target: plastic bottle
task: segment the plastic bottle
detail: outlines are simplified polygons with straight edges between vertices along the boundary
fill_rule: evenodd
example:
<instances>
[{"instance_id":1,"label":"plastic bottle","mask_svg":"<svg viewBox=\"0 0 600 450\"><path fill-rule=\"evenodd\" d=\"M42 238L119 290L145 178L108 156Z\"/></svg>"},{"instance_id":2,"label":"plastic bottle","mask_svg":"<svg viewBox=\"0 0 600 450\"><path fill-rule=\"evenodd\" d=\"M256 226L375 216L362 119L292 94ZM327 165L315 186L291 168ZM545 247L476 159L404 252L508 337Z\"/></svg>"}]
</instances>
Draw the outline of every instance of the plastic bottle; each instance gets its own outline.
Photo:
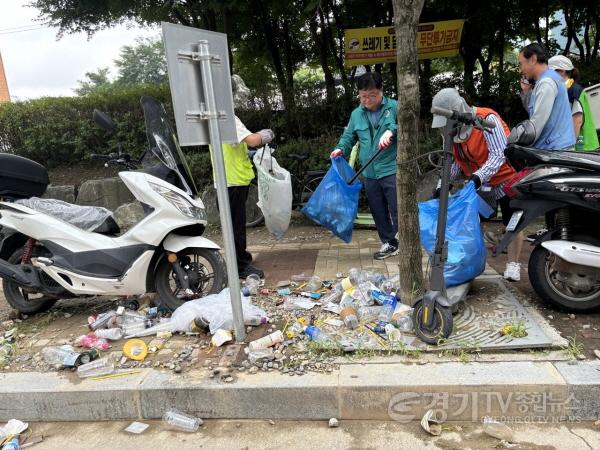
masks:
<instances>
[{"instance_id":1,"label":"plastic bottle","mask_svg":"<svg viewBox=\"0 0 600 450\"><path fill-rule=\"evenodd\" d=\"M72 367L87 363L94 359L94 354L97 355L97 352L87 352L79 353L74 351L73 347L66 345L61 347L47 347L42 350L42 356L46 362L52 365L58 365Z\"/></svg>"},{"instance_id":2,"label":"plastic bottle","mask_svg":"<svg viewBox=\"0 0 600 450\"><path fill-rule=\"evenodd\" d=\"M505 424L497 421L491 417L485 416L483 419L483 431L487 434L496 438L502 440L509 442L514 442L514 433L512 429Z\"/></svg>"},{"instance_id":3,"label":"plastic bottle","mask_svg":"<svg viewBox=\"0 0 600 450\"><path fill-rule=\"evenodd\" d=\"M249 289L250 293L250 294L255 295L257 294L261 281L259 276L255 274L251 274L246 277L245 283L245 287Z\"/></svg>"},{"instance_id":4,"label":"plastic bottle","mask_svg":"<svg viewBox=\"0 0 600 450\"><path fill-rule=\"evenodd\" d=\"M342 318L346 327L350 329L354 329L358 327L359 323L356 309L353 307L346 307L340 311L340 315Z\"/></svg>"},{"instance_id":5,"label":"plastic bottle","mask_svg":"<svg viewBox=\"0 0 600 450\"><path fill-rule=\"evenodd\" d=\"M319 328L314 326L307 326L304 331L311 341L327 345L336 345L332 337Z\"/></svg>"},{"instance_id":6,"label":"plastic bottle","mask_svg":"<svg viewBox=\"0 0 600 450\"><path fill-rule=\"evenodd\" d=\"M376 272L371 272L369 275L368 279L371 283L377 287L380 287L382 283L386 282L386 277L382 273Z\"/></svg>"},{"instance_id":7,"label":"plastic bottle","mask_svg":"<svg viewBox=\"0 0 600 450\"><path fill-rule=\"evenodd\" d=\"M286 332L287 337L291 339L292 338L297 335L303 332L306 325L301 323L300 321L297 321L291 325L287 327Z\"/></svg>"},{"instance_id":8,"label":"plastic bottle","mask_svg":"<svg viewBox=\"0 0 600 450\"><path fill-rule=\"evenodd\" d=\"M251 342L248 345L249 350L252 351L260 349L264 349L275 345L278 343L283 342L284 338L283 334L281 330L278 330L273 333Z\"/></svg>"},{"instance_id":9,"label":"plastic bottle","mask_svg":"<svg viewBox=\"0 0 600 450\"><path fill-rule=\"evenodd\" d=\"M391 282L394 286L397 292L400 287L400 276L401 275L397 274L388 279L387 281Z\"/></svg>"},{"instance_id":10,"label":"plastic bottle","mask_svg":"<svg viewBox=\"0 0 600 450\"><path fill-rule=\"evenodd\" d=\"M378 318L382 307L378 305L374 306L362 306L357 309L358 316L361 321L367 323L376 321Z\"/></svg>"},{"instance_id":11,"label":"plastic bottle","mask_svg":"<svg viewBox=\"0 0 600 450\"><path fill-rule=\"evenodd\" d=\"M407 316L402 316L398 318L392 322L400 331L405 332L411 332L413 329L413 322L411 316L405 315Z\"/></svg>"},{"instance_id":12,"label":"plastic bottle","mask_svg":"<svg viewBox=\"0 0 600 450\"><path fill-rule=\"evenodd\" d=\"M353 296L346 292L344 292L340 301L340 308L343 309L354 305L355 300Z\"/></svg>"},{"instance_id":13,"label":"plastic bottle","mask_svg":"<svg viewBox=\"0 0 600 450\"><path fill-rule=\"evenodd\" d=\"M389 295L384 299L379 317L378 316L379 327L383 327L390 322L394 311L395 310L397 301L395 296Z\"/></svg>"},{"instance_id":14,"label":"plastic bottle","mask_svg":"<svg viewBox=\"0 0 600 450\"><path fill-rule=\"evenodd\" d=\"M248 360L253 364L254 363L260 359L273 357L274 353L273 348L269 347L265 349L258 349L253 351L249 351L248 347L245 350L248 356Z\"/></svg>"},{"instance_id":15,"label":"plastic bottle","mask_svg":"<svg viewBox=\"0 0 600 450\"><path fill-rule=\"evenodd\" d=\"M244 320L244 324L248 326L257 326L268 323L268 317L264 316L253 316L251 317L245 317Z\"/></svg>"},{"instance_id":16,"label":"plastic bottle","mask_svg":"<svg viewBox=\"0 0 600 450\"><path fill-rule=\"evenodd\" d=\"M135 311L133 311L125 310L122 315L118 316L117 322L121 324L136 322L140 322L144 323L147 319L145 315L140 314Z\"/></svg>"},{"instance_id":17,"label":"plastic bottle","mask_svg":"<svg viewBox=\"0 0 600 450\"><path fill-rule=\"evenodd\" d=\"M98 376L107 375L113 373L115 368L114 363L110 361L109 357L105 357L98 359L82 365L77 368L77 375L81 378L91 377Z\"/></svg>"},{"instance_id":18,"label":"plastic bottle","mask_svg":"<svg viewBox=\"0 0 600 450\"><path fill-rule=\"evenodd\" d=\"M174 409L171 409L164 414L162 419L165 424L171 428L183 431L190 432L196 432L203 423L202 419L186 414Z\"/></svg>"},{"instance_id":19,"label":"plastic bottle","mask_svg":"<svg viewBox=\"0 0 600 450\"><path fill-rule=\"evenodd\" d=\"M2 450L20 450L19 438L17 437L13 437L10 441L7 442L2 446Z\"/></svg>"},{"instance_id":20,"label":"plastic bottle","mask_svg":"<svg viewBox=\"0 0 600 450\"><path fill-rule=\"evenodd\" d=\"M384 280L379 286L380 291L388 295L395 293L396 289L396 288L395 284L391 281L387 280Z\"/></svg>"},{"instance_id":21,"label":"plastic bottle","mask_svg":"<svg viewBox=\"0 0 600 450\"><path fill-rule=\"evenodd\" d=\"M118 328L110 328L108 329L102 329L96 330L94 334L99 338L107 339L112 340L121 340L124 334L122 329Z\"/></svg>"},{"instance_id":22,"label":"plastic bottle","mask_svg":"<svg viewBox=\"0 0 600 450\"><path fill-rule=\"evenodd\" d=\"M304 289L307 291L316 291L322 288L322 281L320 277L316 275L313 275L308 281L305 286Z\"/></svg>"},{"instance_id":23,"label":"plastic bottle","mask_svg":"<svg viewBox=\"0 0 600 450\"><path fill-rule=\"evenodd\" d=\"M334 288L333 290L322 297L321 300L323 304L332 303L339 303L344 293L343 289L341 289L341 285L339 284L335 287L340 286L340 290L338 290Z\"/></svg>"},{"instance_id":24,"label":"plastic bottle","mask_svg":"<svg viewBox=\"0 0 600 450\"><path fill-rule=\"evenodd\" d=\"M121 327L123 331L124 336L127 337L138 335L146 329L145 322L131 321L133 322L128 322L124 323Z\"/></svg>"},{"instance_id":25,"label":"plastic bottle","mask_svg":"<svg viewBox=\"0 0 600 450\"><path fill-rule=\"evenodd\" d=\"M370 297L373 299L376 304L381 305L382 305L386 298L390 297L391 295L390 294L386 294L381 291L377 289L374 289L369 292Z\"/></svg>"},{"instance_id":26,"label":"plastic bottle","mask_svg":"<svg viewBox=\"0 0 600 450\"><path fill-rule=\"evenodd\" d=\"M390 323L389 323L385 325L384 329L387 336L390 342L394 343L399 342L402 340L402 334L400 330L395 327Z\"/></svg>"},{"instance_id":27,"label":"plastic bottle","mask_svg":"<svg viewBox=\"0 0 600 450\"><path fill-rule=\"evenodd\" d=\"M368 306L373 304L373 300L369 292L375 287L370 282L365 280L360 282L358 286L354 289L353 293L353 297L358 300L358 303L362 306Z\"/></svg>"},{"instance_id":28,"label":"plastic bottle","mask_svg":"<svg viewBox=\"0 0 600 450\"><path fill-rule=\"evenodd\" d=\"M101 328L105 328L115 318L117 314L115 311L110 311L97 315L95 318L89 325L89 328L94 331Z\"/></svg>"}]
</instances>

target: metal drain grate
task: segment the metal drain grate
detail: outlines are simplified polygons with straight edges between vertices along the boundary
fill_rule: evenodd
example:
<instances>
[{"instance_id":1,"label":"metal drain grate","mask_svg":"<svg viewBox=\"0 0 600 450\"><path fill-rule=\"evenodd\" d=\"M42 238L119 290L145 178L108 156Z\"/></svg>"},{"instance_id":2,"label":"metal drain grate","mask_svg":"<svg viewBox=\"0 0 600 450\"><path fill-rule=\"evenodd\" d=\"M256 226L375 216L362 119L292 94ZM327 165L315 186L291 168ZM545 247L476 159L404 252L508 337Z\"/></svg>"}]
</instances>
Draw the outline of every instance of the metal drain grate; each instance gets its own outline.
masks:
<instances>
[{"instance_id":1,"label":"metal drain grate","mask_svg":"<svg viewBox=\"0 0 600 450\"><path fill-rule=\"evenodd\" d=\"M415 338L409 342L409 346L425 350L435 350L463 349L467 350L480 349L498 350L528 348L546 348L552 346L552 342L532 316L507 289L500 279L488 279L479 283L479 291L471 294L454 317L454 331L448 340L439 346L430 347ZM500 335L500 331L506 324L523 323L527 332L527 336L520 338Z\"/></svg>"}]
</instances>

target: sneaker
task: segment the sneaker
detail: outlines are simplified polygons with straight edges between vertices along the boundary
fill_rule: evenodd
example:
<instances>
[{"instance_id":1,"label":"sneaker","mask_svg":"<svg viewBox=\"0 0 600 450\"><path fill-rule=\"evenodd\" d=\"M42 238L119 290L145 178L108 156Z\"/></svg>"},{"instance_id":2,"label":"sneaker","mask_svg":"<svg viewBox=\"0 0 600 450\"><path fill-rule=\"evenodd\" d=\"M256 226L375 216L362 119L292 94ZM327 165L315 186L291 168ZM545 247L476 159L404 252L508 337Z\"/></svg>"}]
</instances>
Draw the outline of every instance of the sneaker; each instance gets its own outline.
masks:
<instances>
[{"instance_id":1,"label":"sneaker","mask_svg":"<svg viewBox=\"0 0 600 450\"><path fill-rule=\"evenodd\" d=\"M541 229L536 231L535 233L527 235L526 240L530 242L534 242L535 241L540 237L545 234L548 230L549 229L543 228Z\"/></svg>"},{"instance_id":2,"label":"sneaker","mask_svg":"<svg viewBox=\"0 0 600 450\"><path fill-rule=\"evenodd\" d=\"M244 278L244 279L249 275L254 274L258 275L261 279L264 278L264 271L255 267L251 265L250 265L241 271L239 271L239 277L240 279Z\"/></svg>"},{"instance_id":3,"label":"sneaker","mask_svg":"<svg viewBox=\"0 0 600 450\"><path fill-rule=\"evenodd\" d=\"M505 269L504 274L504 279L511 281L516 282L520 281L520 274L521 264L516 262L508 262Z\"/></svg>"},{"instance_id":4,"label":"sneaker","mask_svg":"<svg viewBox=\"0 0 600 450\"><path fill-rule=\"evenodd\" d=\"M374 253L374 259L381 260L388 258L388 257L398 255L399 251L398 247L399 246L388 243L384 243L381 247L379 251Z\"/></svg>"}]
</instances>

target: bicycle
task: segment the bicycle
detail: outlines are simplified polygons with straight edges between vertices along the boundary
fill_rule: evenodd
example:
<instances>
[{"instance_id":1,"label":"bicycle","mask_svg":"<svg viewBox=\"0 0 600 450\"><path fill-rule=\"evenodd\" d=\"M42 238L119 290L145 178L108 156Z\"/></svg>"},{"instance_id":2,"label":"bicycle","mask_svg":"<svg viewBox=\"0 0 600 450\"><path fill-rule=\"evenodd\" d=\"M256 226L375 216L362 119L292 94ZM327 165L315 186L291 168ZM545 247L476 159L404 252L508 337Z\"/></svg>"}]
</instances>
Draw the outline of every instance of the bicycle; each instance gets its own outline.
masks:
<instances>
[{"instance_id":1,"label":"bicycle","mask_svg":"<svg viewBox=\"0 0 600 450\"><path fill-rule=\"evenodd\" d=\"M327 172L323 170L304 170L304 161L310 157L306 154L290 154L287 156L293 160L289 170L291 176L293 200L292 201L292 209L297 210L302 208L306 204ZM257 205L258 199L258 184L256 176L252 181L249 188L248 199L246 203L246 227L254 227L263 223L264 219L263 213ZM256 150L251 150L249 154L251 161L256 151Z\"/></svg>"}]
</instances>

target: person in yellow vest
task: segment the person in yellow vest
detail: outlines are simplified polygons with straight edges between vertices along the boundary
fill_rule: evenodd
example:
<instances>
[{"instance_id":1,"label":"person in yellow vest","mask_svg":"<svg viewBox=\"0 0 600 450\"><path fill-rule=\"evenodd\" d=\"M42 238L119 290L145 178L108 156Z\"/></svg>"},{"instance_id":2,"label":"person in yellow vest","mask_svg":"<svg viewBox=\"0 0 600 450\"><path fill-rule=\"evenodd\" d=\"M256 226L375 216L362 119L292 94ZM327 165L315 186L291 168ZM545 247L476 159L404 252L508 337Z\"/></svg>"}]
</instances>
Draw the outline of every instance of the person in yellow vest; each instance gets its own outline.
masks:
<instances>
[{"instance_id":1,"label":"person in yellow vest","mask_svg":"<svg viewBox=\"0 0 600 450\"><path fill-rule=\"evenodd\" d=\"M582 86L578 82L578 73L570 59L562 55L556 55L548 59L548 67L556 71L565 83L572 114L573 126L575 132L576 142L575 149L578 151L584 151L597 150L600 145L588 97Z\"/></svg>"},{"instance_id":2,"label":"person in yellow vest","mask_svg":"<svg viewBox=\"0 0 600 450\"><path fill-rule=\"evenodd\" d=\"M264 279L264 271L251 265L252 255L247 251L246 226L246 202L248 197L249 185L255 176L252 165L248 155L248 147L260 147L274 140L274 132L269 129L263 129L254 133L250 132L237 116L235 117L237 137L239 144L222 144L232 221L239 277L244 278L251 274L255 274ZM232 74L232 89L235 108L242 106L248 101L249 91L241 77Z\"/></svg>"},{"instance_id":3,"label":"person in yellow vest","mask_svg":"<svg viewBox=\"0 0 600 450\"><path fill-rule=\"evenodd\" d=\"M473 182L477 190L488 190L497 201L501 209L503 224L507 225L514 211L510 206L510 200L503 190L503 185L517 173L505 159L504 152L510 130L499 114L490 108L476 107L469 104L456 89L452 88L441 89L433 98L431 105L464 113L469 113L495 123L495 127L488 132L484 132L469 125L462 125L454 139L453 150L454 161L451 172L451 179L456 179L461 171L469 182ZM520 232L516 239L512 241L508 248L508 260L504 273L504 278L510 281L520 281L520 255L524 236ZM432 128L440 128L446 125L446 118L435 114L433 118Z\"/></svg>"}]
</instances>

